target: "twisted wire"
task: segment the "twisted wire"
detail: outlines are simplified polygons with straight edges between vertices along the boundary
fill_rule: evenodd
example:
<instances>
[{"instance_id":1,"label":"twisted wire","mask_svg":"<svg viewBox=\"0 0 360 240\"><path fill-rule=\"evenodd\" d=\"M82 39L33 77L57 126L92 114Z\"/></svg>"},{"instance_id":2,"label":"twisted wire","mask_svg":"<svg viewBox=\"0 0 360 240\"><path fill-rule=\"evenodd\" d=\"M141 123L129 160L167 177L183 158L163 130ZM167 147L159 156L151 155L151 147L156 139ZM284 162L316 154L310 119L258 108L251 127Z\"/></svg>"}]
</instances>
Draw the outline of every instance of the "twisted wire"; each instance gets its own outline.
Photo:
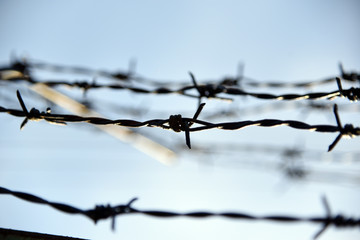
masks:
<instances>
[{"instance_id":1,"label":"twisted wire","mask_svg":"<svg viewBox=\"0 0 360 240\"><path fill-rule=\"evenodd\" d=\"M64 86L82 88L85 92L91 89L95 89L104 88L116 90L128 90L136 93L151 94L178 94L189 97L198 98L200 104L201 98L228 100L231 101L233 99L216 96L219 94L223 94L241 96L249 96L266 100L301 100L306 99L310 100L325 99L329 99L331 100L337 97L344 97L352 101L358 101L360 98L360 88L356 88L352 87L348 89L342 90L340 78L336 78L339 90L329 92L319 92L300 94L286 94L278 95L266 93L258 93L248 92L238 87L228 86L222 83L216 84L197 84L194 75L190 73L193 85L188 85L175 90L164 87L162 87L150 90L144 88L129 86L118 84L98 84L94 82L90 83L86 81L77 81L73 82L63 81L39 81L29 76L17 76L13 78L7 78L0 77L0 80L7 81L26 81L32 84L41 83L50 87L62 85ZM194 89L197 91L198 95L189 94L188 92Z\"/></svg>"},{"instance_id":2,"label":"twisted wire","mask_svg":"<svg viewBox=\"0 0 360 240\"><path fill-rule=\"evenodd\" d=\"M45 69L57 72L68 72L84 74L89 75L98 75L117 80L129 82L130 81L135 81L143 83L147 83L153 85L161 86L173 84L173 82L166 83L159 81L153 80L148 78L144 78L135 76L133 72L134 64L130 64L129 71L125 72L118 71L113 73L108 71L99 70L95 70L90 68L73 66L65 66L54 64L47 63L43 62L29 61L25 58L23 61L13 60L12 64L8 67L2 68L7 70L11 69L21 71L25 73L29 73L31 69ZM238 85L239 81L244 79L251 80L246 82L247 85L254 87L272 87L276 88L287 87L291 87L298 88L317 86L330 83L336 81L336 77L332 77L321 80L316 81L300 82L295 83L273 82L259 82L251 78L242 76L240 77L227 77L217 82L233 85ZM346 72L343 67L342 63L339 63L340 76L342 80L354 83L355 82L360 82L360 74L356 72Z\"/></svg>"},{"instance_id":3,"label":"twisted wire","mask_svg":"<svg viewBox=\"0 0 360 240\"><path fill-rule=\"evenodd\" d=\"M355 128L352 124L347 124L343 127L339 118L337 104L334 105L334 112L337 123L337 126L329 125L311 125L303 122L292 120L265 119L261 120L215 123L199 120L197 119L206 103L201 103L193 118L183 118L180 114L176 115L172 115L167 119L154 119L141 122L136 120L122 119L113 120L99 117L84 117L75 115L63 114L52 114L49 108L45 112L41 112L33 107L29 112L18 90L17 95L22 110L8 109L0 106L0 111L17 117L25 117L25 118L20 127L22 130L29 120L35 121L44 120L56 124L64 125L68 122L82 122L99 125L115 125L134 128L145 127L156 127L177 132L185 132L186 143L189 148L191 148L190 137L190 132L194 132L213 129L230 130L238 130L246 127L253 126L269 127L286 126L296 129L313 131L327 133L339 132L339 134L333 143L329 147L328 151L332 150L342 137L354 137L360 135L360 128ZM195 123L202 126L192 127Z\"/></svg>"},{"instance_id":4,"label":"twisted wire","mask_svg":"<svg viewBox=\"0 0 360 240\"><path fill-rule=\"evenodd\" d=\"M317 238L331 225L339 228L352 227L360 227L360 219L350 218L352 217L346 217L340 214L335 216L332 215L328 204L325 198L322 199L326 212L326 217L308 217L308 218L284 215L257 216L245 213L237 212L221 212L197 211L184 213L171 211L153 210L142 210L132 207L133 202L138 199L136 198L131 199L127 204L123 204L112 207L109 205L97 205L94 209L84 210L66 204L48 201L39 197L28 193L10 190L0 186L0 194L4 194L11 195L15 197L29 202L47 205L59 211L70 214L79 214L88 217L96 223L100 220L110 218L112 219L112 229L115 230L115 217L119 215L132 214L141 214L146 216L163 218L184 217L201 219L211 217L220 217L232 219L255 220L259 220L279 222L299 222L320 223L324 226L314 235L314 239Z\"/></svg>"}]
</instances>

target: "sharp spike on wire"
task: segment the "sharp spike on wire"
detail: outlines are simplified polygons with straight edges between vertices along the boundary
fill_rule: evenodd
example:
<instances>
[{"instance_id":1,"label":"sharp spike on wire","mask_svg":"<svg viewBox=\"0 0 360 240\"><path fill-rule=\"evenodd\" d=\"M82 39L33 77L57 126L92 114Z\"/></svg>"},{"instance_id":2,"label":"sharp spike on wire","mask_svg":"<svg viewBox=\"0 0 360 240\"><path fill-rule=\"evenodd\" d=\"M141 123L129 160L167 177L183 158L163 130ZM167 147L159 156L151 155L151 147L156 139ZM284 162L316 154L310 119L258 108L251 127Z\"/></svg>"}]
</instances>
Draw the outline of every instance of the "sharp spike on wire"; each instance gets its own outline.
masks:
<instances>
[{"instance_id":1,"label":"sharp spike on wire","mask_svg":"<svg viewBox=\"0 0 360 240\"><path fill-rule=\"evenodd\" d=\"M185 131L186 145L187 145L190 150L191 148L190 136L189 127L191 127L193 125L195 120L197 120L197 119L200 114L202 110L205 105L205 103L201 103L203 104L200 104L197 110L192 119L193 121L189 123L188 122L184 122L185 126Z\"/></svg>"},{"instance_id":2,"label":"sharp spike on wire","mask_svg":"<svg viewBox=\"0 0 360 240\"><path fill-rule=\"evenodd\" d=\"M195 77L192 72L189 71L189 74L192 80L194 86L198 92L199 93L198 100L198 105L199 107L201 103L201 99L203 96L203 94L199 86L196 81Z\"/></svg>"},{"instance_id":3,"label":"sharp spike on wire","mask_svg":"<svg viewBox=\"0 0 360 240\"><path fill-rule=\"evenodd\" d=\"M325 221L322 228L315 234L313 238L314 240L318 238L329 226L331 222L330 220L332 217L331 211L330 207L326 198L326 196L322 196L322 202L324 206L326 214L326 217L327 221Z\"/></svg>"},{"instance_id":4,"label":"sharp spike on wire","mask_svg":"<svg viewBox=\"0 0 360 240\"><path fill-rule=\"evenodd\" d=\"M17 90L17 97L19 101L21 107L25 114L28 115L29 113L23 100L19 90Z\"/></svg>"},{"instance_id":5,"label":"sharp spike on wire","mask_svg":"<svg viewBox=\"0 0 360 240\"><path fill-rule=\"evenodd\" d=\"M193 117L193 120L196 120L200 114L203 109L205 105L205 103L201 103L198 108L196 112ZM190 126L194 123L192 122L191 124L190 122Z\"/></svg>"},{"instance_id":6,"label":"sharp spike on wire","mask_svg":"<svg viewBox=\"0 0 360 240\"><path fill-rule=\"evenodd\" d=\"M329 152L334 148L341 139L343 134L343 126L342 126L340 118L338 112L338 108L337 104L334 104L333 110L337 124L340 133L339 134L330 146L329 145L328 152Z\"/></svg>"},{"instance_id":7,"label":"sharp spike on wire","mask_svg":"<svg viewBox=\"0 0 360 240\"><path fill-rule=\"evenodd\" d=\"M342 96L347 98L351 101L357 101L360 97L360 89L358 88L342 89L341 83L338 82L339 90L330 92L315 92L303 94L295 94L297 93L289 94L277 95L265 93L259 93L247 92L237 87L228 87L221 85L212 84L200 85L196 82L195 76L189 71L193 84L175 90L162 87L156 89L150 90L138 87L134 87L116 84L97 84L84 82L78 83L80 82L39 81L29 77L18 79L15 81L26 81L31 84L41 83L48 86L52 86L63 85L73 87L83 88L85 90L93 88L106 88L118 90L127 90L138 93L157 94L171 94L176 93L184 96L196 98L198 99L198 105L200 105L202 97L220 99L220 100L233 101L229 98L219 97L216 95L222 93L222 94L242 96L250 96L261 99L272 100L274 99L279 100L284 100L289 101L289 100L312 99L327 99L331 100L337 97ZM128 74L118 73L120 74L111 74L107 75L121 80L129 79ZM188 94L187 91L195 88L199 94L196 95ZM0 79L1 81L6 79ZM336 81L340 81L340 79Z\"/></svg>"},{"instance_id":8,"label":"sharp spike on wire","mask_svg":"<svg viewBox=\"0 0 360 240\"><path fill-rule=\"evenodd\" d=\"M344 70L343 65L340 61L339 64L339 69L342 77L344 74Z\"/></svg>"},{"instance_id":9,"label":"sharp spike on wire","mask_svg":"<svg viewBox=\"0 0 360 240\"><path fill-rule=\"evenodd\" d=\"M23 100L19 90L17 90L17 97L19 101L21 107L26 116L24 120L23 121L20 126L20 130L24 130L23 129L28 122L28 119L29 113Z\"/></svg>"},{"instance_id":10,"label":"sharp spike on wire","mask_svg":"<svg viewBox=\"0 0 360 240\"><path fill-rule=\"evenodd\" d=\"M341 80L339 77L336 77L336 80L340 94L343 95L343 90Z\"/></svg>"},{"instance_id":11,"label":"sharp spike on wire","mask_svg":"<svg viewBox=\"0 0 360 240\"><path fill-rule=\"evenodd\" d=\"M192 72L189 71L189 74L193 83L195 88L199 91L199 89L195 78Z\"/></svg>"},{"instance_id":12,"label":"sharp spike on wire","mask_svg":"<svg viewBox=\"0 0 360 240\"><path fill-rule=\"evenodd\" d=\"M271 127L282 126L287 126L295 129L322 132L340 132L339 137L329 147L330 152L340 139L343 136L355 137L360 135L360 128L355 128L350 124L348 124L343 128L337 112L337 105L334 106L334 112L336 119L338 125L311 125L303 122L292 120L287 120L271 119L239 121L235 122L213 123L204 121L196 120L205 104L200 104L193 118L187 118L183 119L180 115L173 115L168 119L161 120L157 119L149 120L141 122L140 121L125 119L118 119L114 120L98 117L84 117L76 115L62 114L56 114L40 112L34 108L29 112L28 112L19 92L18 93L19 101L24 110L20 110L8 109L0 106L0 111L17 117L25 117L29 120L45 120L52 123L80 122L84 122L96 125L114 125L133 128L148 127L157 127L165 129L173 129L175 132L186 131L190 132L186 134L189 147L190 140L189 135L192 132L214 129L231 130L239 130L249 126ZM202 126L189 129L193 123L197 123ZM23 122L22 127L26 124L27 120Z\"/></svg>"}]
</instances>

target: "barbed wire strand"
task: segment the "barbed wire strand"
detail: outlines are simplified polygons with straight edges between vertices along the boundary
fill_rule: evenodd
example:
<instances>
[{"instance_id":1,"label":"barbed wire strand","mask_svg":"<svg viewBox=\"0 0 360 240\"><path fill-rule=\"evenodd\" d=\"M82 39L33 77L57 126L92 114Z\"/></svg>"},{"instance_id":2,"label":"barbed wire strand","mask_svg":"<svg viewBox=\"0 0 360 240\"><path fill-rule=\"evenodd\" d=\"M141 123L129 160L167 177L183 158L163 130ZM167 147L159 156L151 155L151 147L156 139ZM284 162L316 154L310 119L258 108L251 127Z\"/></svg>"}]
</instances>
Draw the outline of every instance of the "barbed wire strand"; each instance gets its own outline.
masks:
<instances>
[{"instance_id":1,"label":"barbed wire strand","mask_svg":"<svg viewBox=\"0 0 360 240\"><path fill-rule=\"evenodd\" d=\"M130 62L128 72L120 71L112 72L100 70L95 70L90 68L73 66L65 66L26 59L25 58L21 61L13 59L11 65L2 69L12 69L25 71L29 74L30 69L37 69L48 70L56 72L69 72L94 76L95 75L103 76L104 77L128 82L133 80L139 82L158 86L173 85L174 81L165 82L143 77L135 76L134 71L134 61ZM249 77L239 76L235 77L226 77L220 80L216 80L215 82L227 83L233 85L238 85L240 81L247 80L246 84L253 87L272 87L276 88L287 87L292 87L296 88L301 87L306 87L317 86L330 83L336 81L336 77L332 77L321 80L304 82L290 83L275 81L260 82ZM341 61L339 64L340 75L343 80L354 83L355 82L360 82L360 74L356 72L346 72L343 67ZM180 84L187 84L185 82Z\"/></svg>"},{"instance_id":2,"label":"barbed wire strand","mask_svg":"<svg viewBox=\"0 0 360 240\"><path fill-rule=\"evenodd\" d=\"M115 217L119 215L132 214L141 214L152 217L168 218L177 217L184 217L201 219L211 217L222 217L232 219L257 220L280 222L300 222L319 223L323 224L322 228L314 235L314 239L316 239L330 226L334 226L338 228L346 228L344 227L352 228L360 226L360 219L350 218L352 217L346 217L340 214L334 216L331 212L329 205L325 197L321 198L326 211L326 217L298 217L286 215L257 216L245 213L237 212L218 212L198 211L183 213L170 211L152 210L142 210L132 207L132 205L138 198L133 198L126 204L117 205L113 207L109 205L97 205L94 209L84 210L62 203L48 201L39 197L28 193L10 190L0 186L0 194L7 194L29 202L47 205L59 211L70 214L79 214L88 217L96 223L100 220L111 218L112 222L111 226L113 231L115 228Z\"/></svg>"},{"instance_id":3,"label":"barbed wire strand","mask_svg":"<svg viewBox=\"0 0 360 240\"><path fill-rule=\"evenodd\" d=\"M113 120L99 117L85 117L67 114L52 114L50 107L45 112L41 112L35 108L28 111L19 91L17 91L17 96L22 109L23 110L8 109L0 106L0 112L4 112L17 117L25 117L25 118L20 127L22 130L29 120L36 121L45 120L51 123L64 125L68 122L83 122L98 125L115 125L132 128L147 127L156 127L177 132L185 132L186 143L189 148L191 148L190 137L190 132L194 132L213 129L230 130L237 130L252 126L270 127L281 126L287 126L296 129L313 131L327 133L339 132L339 134L333 143L329 147L328 151L332 150L342 137L354 137L360 135L360 128L356 128L351 124L347 124L343 127L341 124L336 103L334 106L334 112L337 123L337 126L329 125L311 125L303 122L292 120L265 119L261 120L215 123L211 123L197 119L206 103L201 103L193 118L183 118L180 114L176 115L172 115L167 119L154 119L141 122L136 120L122 119ZM203 126L191 127L195 123Z\"/></svg>"},{"instance_id":4,"label":"barbed wire strand","mask_svg":"<svg viewBox=\"0 0 360 240\"><path fill-rule=\"evenodd\" d=\"M200 103L203 97L210 99L219 99L229 101L233 99L216 96L221 93L229 95L251 96L259 99L272 100L298 100L307 99L311 100L322 99L329 99L331 100L337 97L345 97L351 101L356 101L360 99L360 88L356 88L352 87L348 89L342 89L340 78L336 78L338 90L330 92L319 92L300 94L287 94L277 95L266 93L254 93L245 91L241 88L231 87L221 84L208 84L198 85L193 74L189 72L193 85L189 85L175 90L164 87L150 90L144 88L129 86L118 84L96 84L94 80L92 83L85 81L68 82L66 81L38 81L29 76L20 77L16 75L10 78L0 77L1 80L12 81L26 81L33 84L41 83L51 87L61 85L72 87L77 87L83 89L85 94L90 89L106 88L120 90L128 90L136 93L151 94L178 94L189 97L198 98ZM198 96L186 92L194 89L198 91Z\"/></svg>"}]
</instances>

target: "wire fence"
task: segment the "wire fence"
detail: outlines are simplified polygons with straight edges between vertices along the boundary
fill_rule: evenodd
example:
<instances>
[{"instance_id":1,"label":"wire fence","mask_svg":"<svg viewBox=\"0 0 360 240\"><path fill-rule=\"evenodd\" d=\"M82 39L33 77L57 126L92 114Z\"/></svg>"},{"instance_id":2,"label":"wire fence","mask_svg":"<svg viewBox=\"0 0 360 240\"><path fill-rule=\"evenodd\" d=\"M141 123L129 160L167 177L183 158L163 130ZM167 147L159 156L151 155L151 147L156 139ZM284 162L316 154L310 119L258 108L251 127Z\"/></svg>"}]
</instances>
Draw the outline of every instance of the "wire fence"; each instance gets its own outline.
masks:
<instances>
[{"instance_id":1,"label":"wire fence","mask_svg":"<svg viewBox=\"0 0 360 240\"><path fill-rule=\"evenodd\" d=\"M332 151L339 141L343 138L352 138L360 135L360 127L355 127L351 124L342 125L339 115L337 104L323 103L311 101L306 105L306 109L312 109L329 111L332 107L337 125L317 124L315 125L296 120L267 119L236 121L229 121L217 123L198 119L206 104L201 102L203 98L231 101L233 96L249 96L257 99L268 100L333 100L339 97L345 98L354 103L360 99L360 88L354 87L343 89L342 81L353 83L360 82L360 75L355 72L345 72L341 63L340 66L340 76L332 77L317 81L292 83L283 83L279 81L262 82L242 76L198 83L194 75L190 72L191 84L187 82L175 84L138 76L134 71L134 63L130 63L129 72L112 72L81 67L63 66L27 60L28 61L15 61L11 64L0 69L0 81L5 84L10 83L24 82L31 86L42 85L49 87L63 86L82 89L85 93L90 90L102 89L125 90L138 94L147 94L158 95L175 94L198 99L198 108L192 117L184 117L180 114L169 115L170 118L141 121L130 119L111 119L103 117L83 116L79 114L54 114L49 107L44 112L32 107L29 111L19 91L17 91L17 99L22 109L12 109L0 105L0 112L16 117L24 118L19 129L24 128L28 121L39 121L44 120L52 124L63 125L70 123L85 123L100 126L108 125L131 128L151 127L185 133L185 140L187 147L191 149L190 133L214 129L234 131L253 126L262 127L271 127L284 126L299 130L315 131L321 133L338 133L337 138L328 146L328 151ZM339 228L354 228L360 226L360 219L353 218L341 215L333 215L325 198L322 199L327 214L322 217L300 217L285 215L258 216L240 212L223 212L197 211L185 213L159 210L143 210L132 207L136 197L126 204L114 206L106 205L97 206L93 209L84 210L65 204L48 201L32 194L15 191L0 187L0 194L7 194L27 201L46 205L66 213L83 215L96 222L108 218L112 219L112 229L115 229L115 217L119 215L134 214L165 218L174 217L202 218L213 217L221 217L233 219L254 220L281 222L305 222L322 225L321 229L313 237L318 238L330 225ZM97 83L96 81L38 80L32 72L39 69L57 72L68 72L103 77L119 81L114 83ZM335 91L282 94L262 93L246 91L239 85L243 83L252 87L288 87L299 88L317 86L334 82L338 85ZM281 166L289 177L302 179L308 172L299 165L285 164ZM201 114L209 119L219 116L226 117L232 114L236 116L236 111L222 111ZM301 154L299 149L282 149L284 157L293 158ZM204 153L200 146L194 146L192 151L199 150ZM264 112L266 106L262 105L257 111ZM273 109L281 109L283 108L273 105ZM214 152L217 148L210 148L210 152ZM248 111L256 111L254 107ZM246 115L246 111L242 111L242 115ZM262 147L258 146L257 151Z\"/></svg>"},{"instance_id":2,"label":"wire fence","mask_svg":"<svg viewBox=\"0 0 360 240\"><path fill-rule=\"evenodd\" d=\"M17 95L22 110L8 109L0 106L0 111L18 117L25 117L25 118L20 127L22 130L29 120L35 121L44 120L54 124L65 125L70 122L83 122L96 125L114 125L133 128L146 127L155 127L178 132L185 132L186 143L189 148L191 148L190 137L190 132L195 132L213 129L230 130L238 130L246 127L253 126L267 127L286 126L296 129L320 132L325 133L330 133L339 132L339 134L331 145L329 146L328 151L331 151L341 139L343 137L349 137L351 138L360 135L360 128L349 124L342 126L338 112L338 108L336 104L334 106L334 114L337 122L337 126L331 125L311 125L303 122L292 120L265 119L261 120L217 123L212 123L200 120L197 119L206 103L201 103L193 118L183 118L180 114L176 115L172 115L167 119L154 119L141 122L127 119L120 119L114 120L96 117L84 117L76 115L62 114L52 114L49 108L44 112L40 112L37 108L32 108L29 112L18 90ZM195 123L201 125L197 127L190 127Z\"/></svg>"},{"instance_id":3,"label":"wire fence","mask_svg":"<svg viewBox=\"0 0 360 240\"><path fill-rule=\"evenodd\" d=\"M115 72L101 70L97 70L85 67L60 65L29 59L24 59L21 61L17 59L13 59L11 65L6 67L0 68L0 70L14 70L22 73L26 76L28 76L32 70L46 70L55 72L80 74L94 76L100 76L124 82L138 82L158 86L173 85L175 81L164 81L156 80L146 77L137 76L135 72L135 61L130 61L129 67L129 71L113 71ZM339 69L340 73L339 75L319 80L291 83L287 83L280 81L262 81L256 80L250 77L246 77L239 73L237 77L227 77L217 80L208 80L204 82L213 82L225 85L239 85L243 82L252 87L267 87L280 88L284 87L288 88L291 87L296 88L311 87L331 83L336 81L336 77L339 77L343 80L352 83L360 82L360 74L357 72L349 72L345 71L342 63L339 63ZM177 83L181 82L182 85L186 85L188 81L176 81ZM241 65L241 70L244 68Z\"/></svg>"},{"instance_id":4,"label":"wire fence","mask_svg":"<svg viewBox=\"0 0 360 240\"><path fill-rule=\"evenodd\" d=\"M306 99L310 100L327 99L331 100L337 97L344 97L352 101L356 101L360 99L360 89L352 87L348 89L343 89L340 78L335 78L338 86L338 90L327 92L317 92L301 94L295 94L297 93L277 95L266 93L258 93L248 92L238 87L230 86L223 82L223 81L217 84L198 84L193 74L191 72L190 74L192 81L192 85L185 86L179 89L172 89L164 87L151 90L143 88L124 85L125 84L97 84L95 81L91 83L86 81L78 81L74 82L62 81L43 81L35 80L34 78L24 74L24 71L13 70L18 72L16 73L7 77L3 75L0 79L4 81L25 81L34 84L41 83L50 87L61 86L74 87L82 89L86 92L91 89L95 89L104 88L116 90L128 90L132 92L144 94L178 94L189 97L198 98L200 103L201 99L202 98L226 100L227 101L232 101L232 99L228 97L221 97L217 95L222 94L240 96L249 96L260 99L269 100L299 100ZM198 95L194 95L188 92L195 89L198 93Z\"/></svg>"},{"instance_id":5,"label":"wire fence","mask_svg":"<svg viewBox=\"0 0 360 240\"><path fill-rule=\"evenodd\" d=\"M0 194L7 194L29 202L47 205L59 211L70 214L79 214L89 218L96 223L100 220L111 218L112 220L112 229L115 230L115 217L119 215L140 214L151 217L167 218L180 217L197 218L220 217L232 219L240 219L253 221L258 220L266 221L294 223L295 222L305 222L317 224L322 224L322 228L314 235L314 239L316 239L330 226L334 226L338 228L349 228L360 227L360 218L358 219L344 216L340 214L336 215L332 215L328 202L324 196L322 199L326 212L326 216L322 217L306 217L308 218L285 215L258 216L240 212L221 212L197 211L184 213L171 211L155 210L143 210L135 208L131 205L138 199L134 198L126 204L117 205L113 207L109 205L97 205L94 209L84 210L66 204L48 201L37 196L24 192L14 191L1 187L0 188Z\"/></svg>"}]
</instances>

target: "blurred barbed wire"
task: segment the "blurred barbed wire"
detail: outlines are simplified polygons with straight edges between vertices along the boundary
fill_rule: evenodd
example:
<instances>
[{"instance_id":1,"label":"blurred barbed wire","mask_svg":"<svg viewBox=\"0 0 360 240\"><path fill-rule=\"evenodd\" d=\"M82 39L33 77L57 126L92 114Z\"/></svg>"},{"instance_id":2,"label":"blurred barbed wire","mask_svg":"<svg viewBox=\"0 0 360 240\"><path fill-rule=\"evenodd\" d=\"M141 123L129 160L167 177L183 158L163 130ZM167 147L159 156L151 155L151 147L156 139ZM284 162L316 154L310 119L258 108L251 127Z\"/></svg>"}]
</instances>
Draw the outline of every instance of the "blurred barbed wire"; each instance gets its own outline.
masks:
<instances>
[{"instance_id":1,"label":"blurred barbed wire","mask_svg":"<svg viewBox=\"0 0 360 240\"><path fill-rule=\"evenodd\" d=\"M296 222L306 222L323 225L321 229L312 238L317 239L330 225L339 228L352 228L360 226L360 219L345 216L340 214L334 216L331 211L328 203L325 197L321 198L326 212L326 217L299 217L288 215L281 215L259 216L238 212L220 212L198 211L183 213L171 211L155 210L141 210L133 207L132 205L138 198L134 198L126 204L117 205L113 207L109 205L97 205L94 209L84 210L62 203L48 201L35 195L23 192L9 190L3 187L0 187L0 194L7 194L29 202L47 205L59 211L70 214L79 214L89 218L96 223L100 220L111 218L112 220L112 229L115 230L115 217L119 215L138 214L142 214L146 216L163 218L184 217L201 219L211 217L220 217L232 219L239 219L251 221L260 220L266 221L295 223Z\"/></svg>"}]
</instances>

